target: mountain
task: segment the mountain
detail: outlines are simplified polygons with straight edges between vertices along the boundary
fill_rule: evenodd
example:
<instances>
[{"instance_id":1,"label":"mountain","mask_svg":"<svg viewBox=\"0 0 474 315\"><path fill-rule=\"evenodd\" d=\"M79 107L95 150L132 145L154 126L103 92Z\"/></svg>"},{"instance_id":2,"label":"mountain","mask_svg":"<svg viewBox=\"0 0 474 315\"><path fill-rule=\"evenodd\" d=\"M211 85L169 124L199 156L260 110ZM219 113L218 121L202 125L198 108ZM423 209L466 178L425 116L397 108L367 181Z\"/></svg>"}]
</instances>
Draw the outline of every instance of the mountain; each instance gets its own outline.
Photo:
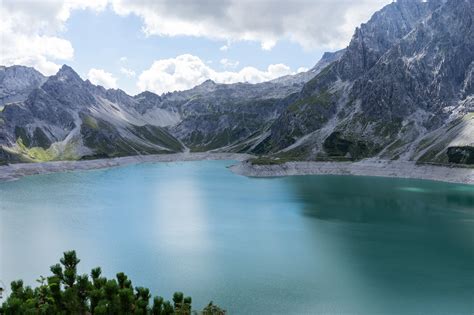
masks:
<instances>
[{"instance_id":1,"label":"mountain","mask_svg":"<svg viewBox=\"0 0 474 315\"><path fill-rule=\"evenodd\" d=\"M136 96L149 105L141 112L148 116L148 110L159 108L179 115L180 120L173 126L167 129L193 151L223 150L244 152L251 149L268 128L280 115L292 99L292 95L300 91L304 84L315 76L327 65L342 56L343 50L333 53L325 53L319 62L309 71L283 77L267 82L252 84L247 83L221 84L208 80L192 89L185 91L170 93L158 96L148 91Z\"/></svg>"},{"instance_id":2,"label":"mountain","mask_svg":"<svg viewBox=\"0 0 474 315\"><path fill-rule=\"evenodd\" d=\"M276 101L299 90L305 81L301 79L290 84L266 82L259 84L217 84L209 80L190 90L159 95L147 91L131 97L121 90L106 89L83 80L71 67L64 65L56 75L46 78L31 68L15 66L1 68L9 74L0 87L5 93L5 99L15 97L16 102L6 102L0 113L0 162L40 161L70 159L83 159L144 154L180 152L185 150L202 151L221 148L243 140L262 130L262 121L273 121L283 108Z\"/></svg>"},{"instance_id":3,"label":"mountain","mask_svg":"<svg viewBox=\"0 0 474 315\"><path fill-rule=\"evenodd\" d=\"M474 55L473 23L474 3L470 0L399 0L384 7L358 28L346 48L333 53L325 53L319 62L309 71L257 84L218 84L209 80L189 90L158 95L147 91L131 97L121 90L105 89L82 80L70 67L64 66L56 75L46 78L30 67L1 67L0 86L3 108L0 112L0 159L7 162L89 158L184 151L208 151L247 152L282 160L357 160L365 158L396 159L445 164L474 164L474 99L473 95Z\"/></svg>"},{"instance_id":4,"label":"mountain","mask_svg":"<svg viewBox=\"0 0 474 315\"><path fill-rule=\"evenodd\" d=\"M169 129L171 133L180 139L193 151L204 151L231 146L263 131L264 127L276 119L285 106L279 100L299 90L302 85L294 84L276 83L268 82L257 84L240 83L232 84L216 84L211 81L207 81L202 84L188 91L164 96L160 107L169 110L178 110L182 121Z\"/></svg>"},{"instance_id":5,"label":"mountain","mask_svg":"<svg viewBox=\"0 0 474 315\"><path fill-rule=\"evenodd\" d=\"M278 78L269 81L275 83L288 84L303 84L307 82L313 78L318 74L326 67L330 64L340 59L344 55L345 49L342 49L335 52L325 52L321 58L316 64L316 65L309 70L304 72L298 73L295 75L288 75Z\"/></svg>"},{"instance_id":6,"label":"mountain","mask_svg":"<svg viewBox=\"0 0 474 315\"><path fill-rule=\"evenodd\" d=\"M468 0L434 1L399 1L386 6L358 29L341 57L326 68L317 76L305 84L295 101L290 104L272 126L266 138L253 151L257 153L271 153L279 157L310 160L355 160L367 157L412 160L420 162L449 163L474 163L474 148L472 73L474 65L473 28L473 2Z\"/></svg>"},{"instance_id":7,"label":"mountain","mask_svg":"<svg viewBox=\"0 0 474 315\"><path fill-rule=\"evenodd\" d=\"M340 118L347 118L351 100L350 96L354 81L373 67L381 56L393 45L412 30L416 23L429 15L436 7L433 2L411 1L398 1L388 5L374 14L370 20L356 29L351 41L341 57L304 86L295 102L289 106L272 128L272 133L263 144L266 146L263 150L273 152L289 148L292 150L296 148L300 151L312 151L303 153L306 158L313 158L320 154L324 141L334 130ZM409 18L405 17L405 13Z\"/></svg>"},{"instance_id":8,"label":"mountain","mask_svg":"<svg viewBox=\"0 0 474 315\"><path fill-rule=\"evenodd\" d=\"M120 90L107 90L102 87L93 85L88 81L83 81L73 69L64 65L57 74L48 78L31 91L25 99L19 102L6 104L0 114L0 158L7 162L30 161L40 161L62 159L74 159L174 152L182 151L184 148L180 142L163 128L169 122L165 119L153 120L140 114L136 109L140 107L139 101Z\"/></svg>"},{"instance_id":9,"label":"mountain","mask_svg":"<svg viewBox=\"0 0 474 315\"><path fill-rule=\"evenodd\" d=\"M242 83L228 84L217 84L210 79L189 90L164 94L160 96L147 91L135 96L135 99L140 101L139 112L145 117L149 116L160 117L171 114L175 119L173 124L167 128L174 136L178 138L192 151L224 150L244 150L243 142L263 132L280 114L286 106L285 98L299 91L305 83L316 75L321 70L316 67L308 72L284 77L280 80L275 80L257 84ZM334 58L331 54L327 54L325 58ZM158 110L162 110L158 115L153 113Z\"/></svg>"}]
</instances>

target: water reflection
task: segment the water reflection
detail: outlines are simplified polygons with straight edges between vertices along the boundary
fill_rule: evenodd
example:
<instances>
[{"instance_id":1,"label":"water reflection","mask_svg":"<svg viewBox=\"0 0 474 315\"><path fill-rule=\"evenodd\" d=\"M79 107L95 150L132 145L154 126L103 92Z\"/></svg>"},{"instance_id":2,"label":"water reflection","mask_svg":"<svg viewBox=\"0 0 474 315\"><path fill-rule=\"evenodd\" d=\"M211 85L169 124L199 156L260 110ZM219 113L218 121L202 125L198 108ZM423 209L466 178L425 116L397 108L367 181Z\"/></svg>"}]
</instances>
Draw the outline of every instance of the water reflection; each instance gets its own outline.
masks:
<instances>
[{"instance_id":1,"label":"water reflection","mask_svg":"<svg viewBox=\"0 0 474 315\"><path fill-rule=\"evenodd\" d=\"M325 253L338 253L339 268L360 276L358 283L348 283L348 287L362 286L365 293L370 292L370 299L374 312L387 313L387 305L402 310L400 304L411 305L401 313L448 313L468 314L474 310L474 186L462 186L462 190L443 183L421 182L419 186L412 186L417 181L401 180L389 180L382 178L365 178L322 176L287 178L293 190L295 198L302 203L302 215L316 219L312 223L308 223L315 239L323 239L332 246L332 250Z\"/></svg>"},{"instance_id":2,"label":"water reflection","mask_svg":"<svg viewBox=\"0 0 474 315\"><path fill-rule=\"evenodd\" d=\"M305 215L325 220L337 220L362 223L396 223L424 225L430 225L437 221L443 224L447 221L451 222L462 218L464 221L466 215L474 219L474 188L467 186L462 190L452 188L446 184L424 181L420 181L420 187L413 187L414 180L395 179L389 180L382 178L326 176L289 177L287 180L293 188L294 195L303 201Z\"/></svg>"}]
</instances>

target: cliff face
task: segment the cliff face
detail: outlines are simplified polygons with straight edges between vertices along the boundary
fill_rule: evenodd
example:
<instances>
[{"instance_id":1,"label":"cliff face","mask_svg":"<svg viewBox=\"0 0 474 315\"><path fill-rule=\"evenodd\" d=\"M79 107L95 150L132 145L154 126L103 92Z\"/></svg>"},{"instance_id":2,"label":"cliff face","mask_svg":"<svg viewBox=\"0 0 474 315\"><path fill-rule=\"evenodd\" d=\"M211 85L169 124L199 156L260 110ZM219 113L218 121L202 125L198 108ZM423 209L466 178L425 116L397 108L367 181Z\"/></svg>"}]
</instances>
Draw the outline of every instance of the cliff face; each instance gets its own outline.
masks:
<instances>
[{"instance_id":1,"label":"cliff face","mask_svg":"<svg viewBox=\"0 0 474 315\"><path fill-rule=\"evenodd\" d=\"M441 6L443 2L442 0L433 0L425 2L420 0L399 0L388 5L374 14L368 22L363 24L355 30L353 37L340 61L335 65L335 69L339 77L343 80L355 80L370 70L389 49L396 43L410 32L433 12Z\"/></svg>"},{"instance_id":2,"label":"cliff face","mask_svg":"<svg viewBox=\"0 0 474 315\"><path fill-rule=\"evenodd\" d=\"M473 1L455 0L446 2L438 1L400 1L391 4L375 14L370 21L357 29L348 47L340 59L329 66L304 86L297 99L289 105L271 128L271 134L262 142L261 151L303 159L355 159L374 156L393 159L404 159L445 163L451 161L448 149L453 146L471 153L462 146L472 146L474 139L472 116L473 103L472 92L472 73L474 56L473 43Z\"/></svg>"},{"instance_id":3,"label":"cliff face","mask_svg":"<svg viewBox=\"0 0 474 315\"><path fill-rule=\"evenodd\" d=\"M474 4L470 1L449 1L433 13L387 52L380 59L371 70L355 82L351 96L360 103L360 108L365 120L381 125L391 121L399 122L399 128L390 134L391 146L381 153L387 157L403 157L416 160L438 162L448 162L450 154L448 148L452 146L472 145L474 140L472 113L473 106L472 73L474 62L474 27L472 22L474 13Z\"/></svg>"},{"instance_id":4,"label":"cliff face","mask_svg":"<svg viewBox=\"0 0 474 315\"><path fill-rule=\"evenodd\" d=\"M0 66L0 107L6 104L24 100L32 90L40 86L47 78L33 68L22 66L14 66L8 67Z\"/></svg>"}]
</instances>

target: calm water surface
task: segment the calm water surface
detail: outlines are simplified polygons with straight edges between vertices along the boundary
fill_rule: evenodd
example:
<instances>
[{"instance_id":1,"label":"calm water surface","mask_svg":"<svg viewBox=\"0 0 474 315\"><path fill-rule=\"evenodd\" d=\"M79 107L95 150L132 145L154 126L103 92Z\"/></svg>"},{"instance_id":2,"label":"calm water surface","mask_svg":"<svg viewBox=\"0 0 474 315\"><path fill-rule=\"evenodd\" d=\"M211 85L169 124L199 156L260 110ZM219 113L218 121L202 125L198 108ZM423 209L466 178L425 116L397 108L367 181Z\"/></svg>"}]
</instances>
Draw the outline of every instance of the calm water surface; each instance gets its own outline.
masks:
<instances>
[{"instance_id":1,"label":"calm water surface","mask_svg":"<svg viewBox=\"0 0 474 315\"><path fill-rule=\"evenodd\" d=\"M91 268L100 265L108 277L122 270L130 275L135 285L149 286L154 294L171 298L173 291L180 290L193 297L193 305L200 308L211 299L228 310L230 314L304 314L327 313L376 314L474 314L474 186L449 184L426 181L364 177L316 176L258 179L234 175L225 167L233 161L203 161L161 164L144 164L106 170L65 173L27 177L15 182L0 183L0 278L5 284L20 277L32 285L39 275L48 275L50 265L57 262L63 250L76 249L81 260L79 272L89 272Z\"/></svg>"}]
</instances>

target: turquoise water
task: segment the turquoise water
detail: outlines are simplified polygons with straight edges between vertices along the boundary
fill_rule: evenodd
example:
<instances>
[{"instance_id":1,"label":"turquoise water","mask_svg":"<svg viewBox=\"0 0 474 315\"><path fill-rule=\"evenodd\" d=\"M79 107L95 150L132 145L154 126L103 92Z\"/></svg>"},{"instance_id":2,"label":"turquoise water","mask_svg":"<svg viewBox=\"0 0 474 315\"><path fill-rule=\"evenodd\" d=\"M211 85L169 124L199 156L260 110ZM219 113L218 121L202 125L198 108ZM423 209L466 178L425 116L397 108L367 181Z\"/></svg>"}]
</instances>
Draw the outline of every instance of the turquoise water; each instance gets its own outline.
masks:
<instances>
[{"instance_id":1,"label":"turquoise water","mask_svg":"<svg viewBox=\"0 0 474 315\"><path fill-rule=\"evenodd\" d=\"M304 314L327 313L376 314L474 314L474 186L449 184L426 181L367 177L315 176L257 179L234 175L225 167L233 161L190 162L136 165L105 170L65 173L27 177L17 181L0 183L0 279L7 283L20 277L30 284L41 275L49 275L49 266L57 262L63 250L76 249L81 260L80 273L100 264L108 277L122 270L130 275L136 285L149 286L155 294L171 298L173 291L180 290L193 297L193 305L200 308L211 299L228 310L230 314Z\"/></svg>"}]
</instances>

